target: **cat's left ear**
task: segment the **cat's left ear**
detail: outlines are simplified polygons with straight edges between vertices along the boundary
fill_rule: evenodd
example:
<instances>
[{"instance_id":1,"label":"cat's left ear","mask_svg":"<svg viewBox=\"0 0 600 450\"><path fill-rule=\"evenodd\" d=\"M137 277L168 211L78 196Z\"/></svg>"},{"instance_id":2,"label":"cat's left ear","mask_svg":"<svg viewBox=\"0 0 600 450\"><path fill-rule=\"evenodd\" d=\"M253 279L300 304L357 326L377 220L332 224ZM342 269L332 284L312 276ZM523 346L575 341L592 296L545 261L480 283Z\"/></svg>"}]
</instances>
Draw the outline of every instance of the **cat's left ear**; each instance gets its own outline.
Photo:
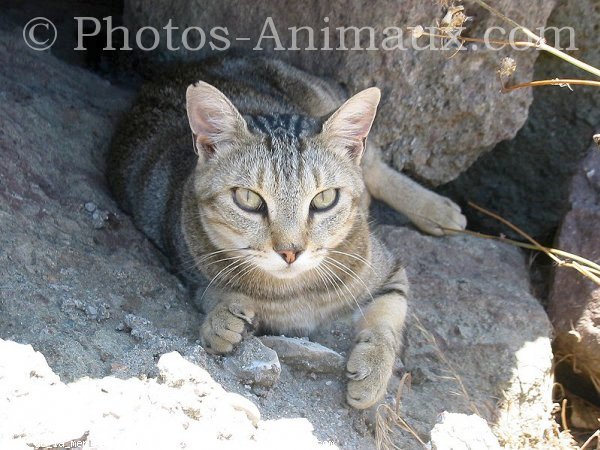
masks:
<instances>
[{"instance_id":1,"label":"cat's left ear","mask_svg":"<svg viewBox=\"0 0 600 450\"><path fill-rule=\"evenodd\" d=\"M195 150L201 158L207 159L228 145L246 136L248 131L246 122L233 104L220 90L205 82L200 81L195 84L189 86L186 95L186 106L189 123L193 134Z\"/></svg>"},{"instance_id":2,"label":"cat's left ear","mask_svg":"<svg viewBox=\"0 0 600 450\"><path fill-rule=\"evenodd\" d=\"M352 97L343 104L324 124L322 134L326 140L326 144L331 147L344 149L358 164L364 151L365 141L373 123L381 96L380 89L373 87L362 91Z\"/></svg>"}]
</instances>

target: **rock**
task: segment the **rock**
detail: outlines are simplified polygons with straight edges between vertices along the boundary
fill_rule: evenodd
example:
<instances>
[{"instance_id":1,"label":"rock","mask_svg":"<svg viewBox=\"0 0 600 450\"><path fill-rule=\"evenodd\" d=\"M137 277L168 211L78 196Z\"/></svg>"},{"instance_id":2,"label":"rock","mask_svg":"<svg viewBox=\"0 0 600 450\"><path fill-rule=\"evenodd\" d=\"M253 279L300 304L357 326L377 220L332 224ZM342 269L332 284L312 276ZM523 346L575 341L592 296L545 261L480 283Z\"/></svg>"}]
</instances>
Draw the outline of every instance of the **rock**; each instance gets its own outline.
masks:
<instances>
[{"instance_id":1,"label":"rock","mask_svg":"<svg viewBox=\"0 0 600 450\"><path fill-rule=\"evenodd\" d=\"M570 181L588 150L591 138L600 122L600 89L592 87L573 86L573 91L567 88L551 87L533 88L534 98L527 121L514 140L501 143L491 152L483 156L466 172L441 192L456 198L464 206L469 200L497 212L543 242L551 242L559 224L569 208L568 202ZM574 27L575 46L579 49L567 53L596 67L600 67L600 53L598 49L598 18L600 7L598 0L585 0L577 1L559 0L547 23L548 27ZM586 78L593 79L593 76L551 55L541 52L536 64L533 76L526 75L523 79ZM468 209L470 229L483 229L493 233L511 233L503 225L491 218L474 213ZM565 28L560 34L563 48L569 47L569 30ZM552 44L555 38L549 28L547 39Z\"/></svg>"},{"instance_id":2,"label":"rock","mask_svg":"<svg viewBox=\"0 0 600 450\"><path fill-rule=\"evenodd\" d=\"M158 361L157 366L160 372L161 381L171 386L178 387L189 381L199 384L210 384L212 379L206 370L189 362L182 358L180 354L176 352L170 352L162 355Z\"/></svg>"},{"instance_id":3,"label":"rock","mask_svg":"<svg viewBox=\"0 0 600 450\"><path fill-rule=\"evenodd\" d=\"M324 373L339 373L343 371L345 367L345 358L338 353L318 343L303 339L280 336L262 336L260 339L262 343L276 352L280 360L286 364L295 368L313 372Z\"/></svg>"},{"instance_id":4,"label":"rock","mask_svg":"<svg viewBox=\"0 0 600 450\"><path fill-rule=\"evenodd\" d=\"M142 52L144 57L172 60L176 59L197 60L211 52L210 29L218 25L227 29L232 47L245 49L262 48L261 54L270 53L312 73L334 78L354 92L376 85L383 89L383 101L370 138L385 149L386 158L395 167L435 185L452 180L500 141L512 138L525 122L532 97L530 90L522 90L509 95L501 94L496 71L502 58L510 54L517 61L519 81L531 80L537 51L524 52L484 50L457 52L453 49L446 51L412 49L408 27L433 25L447 14L438 2L379 0L370 3L367 9L361 0L338 0L324 4L315 0L308 3L287 1L239 2L231 0L203 4L201 8L194 2L125 0L124 21L134 33L142 27L153 26L161 30L167 23L180 29L173 33L172 46L180 51L168 51L165 37L154 52ZM515 21L543 27L554 5L553 1L522 2L515 0L499 0L493 5ZM274 39L260 39L260 35L277 34L283 48L292 48L292 33L288 27L307 27L314 29L314 48L327 48L324 35L328 35L331 50L316 51L278 51ZM465 12L474 19L468 24L470 36L483 37L488 28L505 24L481 8L467 3ZM355 45L350 30L342 43L337 27L373 27L375 50L341 50ZM183 30L191 26L202 28L208 37L200 50L188 51L182 41ZM296 43L300 50L308 47L308 32L298 32ZM394 44L389 40L401 33L403 50L385 50ZM367 49L371 44L367 29L360 37L359 49ZM188 47L199 46L199 32L192 30ZM276 31L272 33L266 18L270 18ZM426 46L428 41L425 36L417 45ZM218 47L223 43L212 40ZM145 41L145 47L154 43Z\"/></svg>"},{"instance_id":5,"label":"rock","mask_svg":"<svg viewBox=\"0 0 600 450\"><path fill-rule=\"evenodd\" d=\"M497 439L492 432L487 422L479 416L473 414L471 415L443 412L440 416L439 420L431 432L431 439L430 444L432 450L500 450L500 446Z\"/></svg>"},{"instance_id":6,"label":"rock","mask_svg":"<svg viewBox=\"0 0 600 450\"><path fill-rule=\"evenodd\" d=\"M224 362L224 367L235 375L241 383L270 389L276 383L279 378L281 372L281 368L277 353L263 344L260 339L253 337L249 337L241 342L232 355L225 357Z\"/></svg>"},{"instance_id":7,"label":"rock","mask_svg":"<svg viewBox=\"0 0 600 450\"><path fill-rule=\"evenodd\" d=\"M260 417L260 412L257 406L249 400L242 396L237 394L231 393L227 393L226 397L227 403L231 406L236 410L243 412L255 427L259 426L261 415Z\"/></svg>"},{"instance_id":8,"label":"rock","mask_svg":"<svg viewBox=\"0 0 600 450\"><path fill-rule=\"evenodd\" d=\"M461 236L439 239L422 235L409 229L384 226L379 229L380 235L406 266L411 286L406 342L403 359L406 372L415 374L410 390L401 394L401 417L421 436L428 436L440 412L476 414L489 422L502 446L513 448L550 448L544 443L553 430L552 407L552 351L550 343L551 326L543 308L530 293L525 255L518 249L502 243ZM398 433L396 445L400 448L418 448L414 440ZM397 394L393 383L386 401L392 405Z\"/></svg>"},{"instance_id":9,"label":"rock","mask_svg":"<svg viewBox=\"0 0 600 450\"><path fill-rule=\"evenodd\" d=\"M554 344L558 360L563 359L573 372L575 365L577 374L588 379L597 380L600 375L600 330L597 325L600 318L600 286L572 269L557 267L555 271L549 302L548 312L554 326L556 338ZM563 220L555 246L560 249L586 258L600 264L600 170L600 153L594 143L588 155L582 162L571 183L569 199L570 209ZM581 392L584 382L578 381L576 386L571 386L572 382L561 379L567 384L570 390L584 398L589 397L589 393Z\"/></svg>"},{"instance_id":10,"label":"rock","mask_svg":"<svg viewBox=\"0 0 600 450\"><path fill-rule=\"evenodd\" d=\"M253 449L282 447L292 439L306 444L303 448L313 449L331 446L320 444L313 434L312 426L304 419L262 421L257 406L240 395L228 392L205 371L175 353L163 354L157 365L162 378L121 380L111 377L97 379L85 378L69 384L63 384L48 366L43 356L28 346L0 339L0 433L1 448L24 449L32 447L72 447L74 441L83 441L81 446L104 450L115 448L194 448L200 440L207 449L244 448ZM55 413L60 405L60 414Z\"/></svg>"}]
</instances>

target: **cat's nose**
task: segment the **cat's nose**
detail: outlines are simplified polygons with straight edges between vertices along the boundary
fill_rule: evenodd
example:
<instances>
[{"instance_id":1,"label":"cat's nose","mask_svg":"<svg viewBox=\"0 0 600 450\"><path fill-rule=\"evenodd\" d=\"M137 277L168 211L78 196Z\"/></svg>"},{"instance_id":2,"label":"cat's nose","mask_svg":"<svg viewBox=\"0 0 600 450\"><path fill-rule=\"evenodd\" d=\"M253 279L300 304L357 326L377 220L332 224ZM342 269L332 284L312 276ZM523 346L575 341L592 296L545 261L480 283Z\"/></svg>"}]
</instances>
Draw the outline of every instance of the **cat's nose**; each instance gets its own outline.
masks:
<instances>
[{"instance_id":1,"label":"cat's nose","mask_svg":"<svg viewBox=\"0 0 600 450\"><path fill-rule=\"evenodd\" d=\"M278 251L278 253L288 264L292 264L299 256L302 251L300 250L282 250Z\"/></svg>"}]
</instances>

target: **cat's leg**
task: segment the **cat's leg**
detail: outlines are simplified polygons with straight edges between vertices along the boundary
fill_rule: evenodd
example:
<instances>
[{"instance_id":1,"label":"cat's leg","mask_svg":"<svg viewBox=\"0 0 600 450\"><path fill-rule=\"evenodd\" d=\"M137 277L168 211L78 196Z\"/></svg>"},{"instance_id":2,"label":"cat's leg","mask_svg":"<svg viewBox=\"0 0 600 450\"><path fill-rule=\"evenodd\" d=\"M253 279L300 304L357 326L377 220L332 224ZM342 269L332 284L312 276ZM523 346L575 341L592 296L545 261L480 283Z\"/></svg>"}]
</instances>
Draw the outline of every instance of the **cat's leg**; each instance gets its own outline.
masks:
<instances>
[{"instance_id":1,"label":"cat's leg","mask_svg":"<svg viewBox=\"0 0 600 450\"><path fill-rule=\"evenodd\" d=\"M209 304L215 304L208 311L201 328L200 336L201 344L208 352L218 354L223 354L231 352L236 344L242 340L244 331L254 327L255 311L252 300L248 297L237 293L224 293L216 292L211 294L213 301L208 301Z\"/></svg>"},{"instance_id":2,"label":"cat's leg","mask_svg":"<svg viewBox=\"0 0 600 450\"><path fill-rule=\"evenodd\" d=\"M448 233L447 229L463 230L466 226L466 219L459 206L447 198L439 195L421 186L406 176L391 168L381 160L379 148L369 144L362 159L362 167L365 184L370 194L375 198L383 201L398 211L406 215L416 227L429 234L440 236Z\"/></svg>"},{"instance_id":3,"label":"cat's leg","mask_svg":"<svg viewBox=\"0 0 600 450\"><path fill-rule=\"evenodd\" d=\"M404 269L399 267L374 297L373 301L356 314L356 343L350 354L347 364L347 375L349 379L347 390L347 403L354 408L363 409L372 406L384 396L393 368L395 359L402 343L402 336L407 308L408 283Z\"/></svg>"}]
</instances>

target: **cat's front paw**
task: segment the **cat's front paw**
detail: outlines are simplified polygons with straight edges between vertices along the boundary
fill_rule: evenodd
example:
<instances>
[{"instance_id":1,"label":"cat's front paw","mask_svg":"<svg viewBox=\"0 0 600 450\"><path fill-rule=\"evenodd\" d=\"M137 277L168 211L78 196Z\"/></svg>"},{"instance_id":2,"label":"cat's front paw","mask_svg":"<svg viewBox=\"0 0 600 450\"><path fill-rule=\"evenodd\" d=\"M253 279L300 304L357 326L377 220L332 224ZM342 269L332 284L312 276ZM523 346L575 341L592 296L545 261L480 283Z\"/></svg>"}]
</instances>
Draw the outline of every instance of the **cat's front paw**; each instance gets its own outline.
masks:
<instances>
[{"instance_id":1,"label":"cat's front paw","mask_svg":"<svg viewBox=\"0 0 600 450\"><path fill-rule=\"evenodd\" d=\"M229 304L219 304L207 315L201 327L201 343L205 350L211 353L220 354L230 353L236 345L242 340L244 331L251 326L255 315L253 309L247 305L236 303Z\"/></svg>"},{"instance_id":2,"label":"cat's front paw","mask_svg":"<svg viewBox=\"0 0 600 450\"><path fill-rule=\"evenodd\" d=\"M422 206L421 210L416 214L410 217L412 222L423 232L436 236L441 236L453 233L451 230L465 230L467 223L466 217L461 213L461 208L449 199L431 192L431 195Z\"/></svg>"},{"instance_id":3,"label":"cat's front paw","mask_svg":"<svg viewBox=\"0 0 600 450\"><path fill-rule=\"evenodd\" d=\"M347 388L347 401L350 406L359 409L363 409L371 407L384 396L392 371L396 352L388 337L381 333L377 333L367 329L359 333L356 344L351 353L347 365L347 376L349 380Z\"/></svg>"}]
</instances>

